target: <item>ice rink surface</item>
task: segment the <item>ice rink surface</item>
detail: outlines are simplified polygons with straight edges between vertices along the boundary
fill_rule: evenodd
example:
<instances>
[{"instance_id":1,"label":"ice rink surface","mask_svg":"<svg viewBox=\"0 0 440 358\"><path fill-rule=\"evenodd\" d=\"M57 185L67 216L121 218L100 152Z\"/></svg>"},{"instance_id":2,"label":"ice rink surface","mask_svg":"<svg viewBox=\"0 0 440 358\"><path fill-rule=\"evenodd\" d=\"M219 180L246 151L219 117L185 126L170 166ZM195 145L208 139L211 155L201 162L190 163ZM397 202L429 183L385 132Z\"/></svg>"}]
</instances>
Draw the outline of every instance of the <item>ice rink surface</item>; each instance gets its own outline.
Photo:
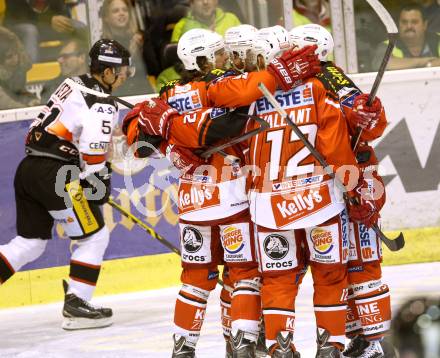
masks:
<instances>
[{"instance_id":1,"label":"ice rink surface","mask_svg":"<svg viewBox=\"0 0 440 358\"><path fill-rule=\"evenodd\" d=\"M70 332L60 329L62 303L0 310L0 357L76 358L139 357L170 358L172 348L171 330L175 297L179 288L174 288L97 298L93 303L114 308L114 324L108 328ZM440 263L431 263L384 267L384 281L390 285L393 311L410 298L416 296L440 295ZM295 343L303 358L315 357L315 328L312 303L312 281L308 273L301 287L296 306L297 319L296 324ZM197 358L211 358L224 357L224 343L220 327L219 289L210 296L205 323L197 349Z\"/></svg>"}]
</instances>

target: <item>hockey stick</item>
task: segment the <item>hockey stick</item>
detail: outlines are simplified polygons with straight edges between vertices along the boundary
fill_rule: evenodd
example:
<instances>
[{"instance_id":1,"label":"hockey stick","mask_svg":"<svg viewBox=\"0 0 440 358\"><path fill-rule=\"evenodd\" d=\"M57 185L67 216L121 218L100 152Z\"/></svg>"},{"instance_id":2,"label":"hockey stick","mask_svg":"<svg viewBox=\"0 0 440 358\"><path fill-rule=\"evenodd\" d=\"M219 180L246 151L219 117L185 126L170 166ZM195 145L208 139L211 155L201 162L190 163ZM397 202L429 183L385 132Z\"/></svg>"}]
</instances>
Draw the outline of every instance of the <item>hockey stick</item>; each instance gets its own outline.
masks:
<instances>
[{"instance_id":1,"label":"hockey stick","mask_svg":"<svg viewBox=\"0 0 440 358\"><path fill-rule=\"evenodd\" d=\"M65 81L69 86L74 87L83 92L93 95L98 96L96 97L108 98L120 103L126 107L132 109L134 108L134 105L126 101L119 97L115 96L102 92L97 91L89 88L78 83L69 78L68 77Z\"/></svg>"},{"instance_id":2,"label":"hockey stick","mask_svg":"<svg viewBox=\"0 0 440 358\"><path fill-rule=\"evenodd\" d=\"M118 211L127 218L140 227L145 231L151 236L156 239L173 252L181 256L181 252L179 249L149 226L143 221L137 217L130 213L120 205L115 202L111 196L107 203ZM223 281L218 277L217 281L221 286L225 286L224 285Z\"/></svg>"},{"instance_id":3,"label":"hockey stick","mask_svg":"<svg viewBox=\"0 0 440 358\"><path fill-rule=\"evenodd\" d=\"M385 7L381 4L379 0L366 0L376 13L386 27L388 38L388 44L383 58L374 82L370 92L369 97L367 101L367 106L371 106L376 96L377 91L383 77L387 65L389 61L398 36L398 29L393 19ZM351 145L354 152L358 144L363 128L357 127L355 135L352 138Z\"/></svg>"},{"instance_id":4,"label":"hockey stick","mask_svg":"<svg viewBox=\"0 0 440 358\"><path fill-rule=\"evenodd\" d=\"M172 251L180 256L181 254L180 250L162 236L155 231L143 221L126 210L120 205L115 202L112 197L111 197L107 203L118 211L127 218L129 219L143 229L150 235Z\"/></svg>"},{"instance_id":5,"label":"hockey stick","mask_svg":"<svg viewBox=\"0 0 440 358\"><path fill-rule=\"evenodd\" d=\"M258 86L266 98L272 105L278 113L282 116L305 146L309 150L313 157L315 157L324 169L324 172L334 179L336 185L344 194L346 191L344 185L335 174L322 155L315 148L301 131L297 125L291 120L287 113L279 104L275 98L261 82ZM395 240L387 238L380 229L376 223L372 227L375 232L389 249L392 251L397 251L403 248L405 243L402 231Z\"/></svg>"}]
</instances>

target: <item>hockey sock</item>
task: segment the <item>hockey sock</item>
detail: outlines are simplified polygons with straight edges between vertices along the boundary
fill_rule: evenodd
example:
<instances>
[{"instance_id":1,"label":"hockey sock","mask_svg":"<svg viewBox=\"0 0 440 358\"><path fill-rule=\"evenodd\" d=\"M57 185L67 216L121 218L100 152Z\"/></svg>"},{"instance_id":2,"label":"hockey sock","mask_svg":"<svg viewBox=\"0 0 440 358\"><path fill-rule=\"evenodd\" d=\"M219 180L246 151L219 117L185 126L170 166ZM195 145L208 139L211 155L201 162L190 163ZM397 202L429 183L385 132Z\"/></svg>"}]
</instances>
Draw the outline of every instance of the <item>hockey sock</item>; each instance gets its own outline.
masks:
<instances>
[{"instance_id":1,"label":"hockey sock","mask_svg":"<svg viewBox=\"0 0 440 358\"><path fill-rule=\"evenodd\" d=\"M362 328L357 311L355 303L355 296L353 292L352 288L349 288L348 293L346 319L346 337L351 338L361 333L362 333Z\"/></svg>"},{"instance_id":2,"label":"hockey sock","mask_svg":"<svg viewBox=\"0 0 440 358\"><path fill-rule=\"evenodd\" d=\"M35 260L44 252L48 240L26 238L19 236L17 236L7 244L3 245L0 245L0 283L4 282L12 276L17 271L26 264Z\"/></svg>"},{"instance_id":3,"label":"hockey sock","mask_svg":"<svg viewBox=\"0 0 440 358\"><path fill-rule=\"evenodd\" d=\"M355 303L356 308L361 324L364 337L368 340L377 340L382 338L389 331L391 323L391 314L390 295L388 286L386 284L382 284L380 280L376 280L358 284L351 285L356 292ZM376 289L370 289L374 287Z\"/></svg>"},{"instance_id":4,"label":"hockey sock","mask_svg":"<svg viewBox=\"0 0 440 358\"><path fill-rule=\"evenodd\" d=\"M188 345L195 347L199 338L201 329L204 321L207 303L210 292L194 286L183 284L176 301L174 320L175 326L174 333L185 337Z\"/></svg>"},{"instance_id":5,"label":"hockey sock","mask_svg":"<svg viewBox=\"0 0 440 358\"><path fill-rule=\"evenodd\" d=\"M109 241L109 230L104 226L101 230L87 238L75 241L76 247L71 257L70 265L69 282L68 293L73 293L79 297L87 301L90 301L96 286L100 271L102 260Z\"/></svg>"},{"instance_id":6,"label":"hockey sock","mask_svg":"<svg viewBox=\"0 0 440 358\"><path fill-rule=\"evenodd\" d=\"M295 301L298 291L297 278L297 272L283 272L283 275L271 276L268 275L263 277L263 284L261 293L266 334L266 346L270 348L276 341L278 332L286 331L294 333L295 307Z\"/></svg>"},{"instance_id":7,"label":"hockey sock","mask_svg":"<svg viewBox=\"0 0 440 358\"><path fill-rule=\"evenodd\" d=\"M223 333L226 341L228 341L230 336L231 330L231 302L232 298L231 296L232 288L225 283L221 291L220 298L221 317Z\"/></svg>"},{"instance_id":8,"label":"hockey sock","mask_svg":"<svg viewBox=\"0 0 440 358\"><path fill-rule=\"evenodd\" d=\"M254 279L248 279L240 280L235 283L234 291L232 295L232 306L231 310L232 320L232 334L235 336L239 330L245 332L245 338L255 342L258 338L260 318L261 316L261 300L260 291L261 285L259 277Z\"/></svg>"},{"instance_id":9,"label":"hockey sock","mask_svg":"<svg viewBox=\"0 0 440 358\"><path fill-rule=\"evenodd\" d=\"M313 298L316 321L317 326L328 331L330 335L328 342L340 349L344 349L345 335L346 307L347 307L347 272L344 266L339 269L329 270L324 270L312 266L312 273L314 285L314 294Z\"/></svg>"}]
</instances>

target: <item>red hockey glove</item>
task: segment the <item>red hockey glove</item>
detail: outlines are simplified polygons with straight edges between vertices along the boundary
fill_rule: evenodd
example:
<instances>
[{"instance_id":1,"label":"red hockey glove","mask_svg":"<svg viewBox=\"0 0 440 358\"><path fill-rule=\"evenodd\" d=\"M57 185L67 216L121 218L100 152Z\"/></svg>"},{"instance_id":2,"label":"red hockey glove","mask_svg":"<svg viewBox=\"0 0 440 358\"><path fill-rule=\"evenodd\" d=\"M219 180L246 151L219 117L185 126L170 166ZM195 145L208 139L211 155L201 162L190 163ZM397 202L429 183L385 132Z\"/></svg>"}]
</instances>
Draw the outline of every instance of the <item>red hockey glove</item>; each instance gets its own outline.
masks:
<instances>
[{"instance_id":1,"label":"red hockey glove","mask_svg":"<svg viewBox=\"0 0 440 358\"><path fill-rule=\"evenodd\" d=\"M287 91L301 84L303 80L312 76L321 71L320 61L315 53L317 46L313 45L314 46L306 46L299 50L290 50L286 51L278 58L272 60L267 69L275 78L279 86L285 91Z\"/></svg>"},{"instance_id":2,"label":"red hockey glove","mask_svg":"<svg viewBox=\"0 0 440 358\"><path fill-rule=\"evenodd\" d=\"M141 106L139 115L138 122L140 128L145 134L162 136L162 138L167 139L168 137L168 131L171 117L176 114L178 114L178 111L170 106L164 101L158 98L153 98L141 103Z\"/></svg>"},{"instance_id":3,"label":"red hockey glove","mask_svg":"<svg viewBox=\"0 0 440 358\"><path fill-rule=\"evenodd\" d=\"M193 153L190 149L172 144L169 144L166 149L166 156L171 163L183 174L192 174L197 167L201 165L205 164L205 160L199 157Z\"/></svg>"},{"instance_id":4,"label":"red hockey glove","mask_svg":"<svg viewBox=\"0 0 440 358\"><path fill-rule=\"evenodd\" d=\"M142 103L137 103L134 107L134 108L129 111L126 115L123 120L122 127L122 133L123 131L124 135L127 135L129 124L130 126L131 121L135 119L137 120L137 118L139 115L141 108Z\"/></svg>"},{"instance_id":5,"label":"red hockey glove","mask_svg":"<svg viewBox=\"0 0 440 358\"><path fill-rule=\"evenodd\" d=\"M369 95L367 94L361 94L355 98L353 105L353 117L355 122L354 125L360 127L364 130L369 130L374 128L378 124L379 117L383 110L383 107L379 98L375 97L371 106L367 106L367 103Z\"/></svg>"},{"instance_id":6,"label":"red hockey glove","mask_svg":"<svg viewBox=\"0 0 440 358\"><path fill-rule=\"evenodd\" d=\"M352 220L356 222L359 222L369 227L376 223L380 215L379 213L385 203L386 198L384 182L377 172L377 168L378 162L372 147L368 146L361 146L357 152L356 155L361 173L359 182L355 189L348 194L352 201L348 206L349 215Z\"/></svg>"}]
</instances>

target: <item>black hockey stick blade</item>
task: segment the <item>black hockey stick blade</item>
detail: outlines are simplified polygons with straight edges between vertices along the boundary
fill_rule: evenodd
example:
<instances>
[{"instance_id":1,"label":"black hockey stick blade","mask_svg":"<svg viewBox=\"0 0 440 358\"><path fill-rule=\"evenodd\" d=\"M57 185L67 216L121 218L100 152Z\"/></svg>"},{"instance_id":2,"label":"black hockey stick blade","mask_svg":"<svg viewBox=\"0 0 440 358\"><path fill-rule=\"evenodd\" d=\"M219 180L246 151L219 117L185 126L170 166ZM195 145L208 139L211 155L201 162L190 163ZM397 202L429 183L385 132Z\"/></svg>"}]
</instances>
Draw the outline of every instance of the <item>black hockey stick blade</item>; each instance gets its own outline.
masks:
<instances>
[{"instance_id":1,"label":"black hockey stick blade","mask_svg":"<svg viewBox=\"0 0 440 358\"><path fill-rule=\"evenodd\" d=\"M260 127L243 134L243 135L236 137L227 142L217 146L210 148L203 152L200 156L203 158L208 158L213 154L219 152L228 147L246 140L260 133L268 128L269 124L261 118L257 116L253 115L239 113L236 115L247 117L254 120L260 124Z\"/></svg>"},{"instance_id":2,"label":"black hockey stick blade","mask_svg":"<svg viewBox=\"0 0 440 358\"><path fill-rule=\"evenodd\" d=\"M399 234L395 239L391 239L385 236L385 235L379 228L377 224L374 224L372 228L382 241L388 248L389 250L394 252L397 251L401 250L405 245L405 241L403 233L401 231Z\"/></svg>"}]
</instances>

